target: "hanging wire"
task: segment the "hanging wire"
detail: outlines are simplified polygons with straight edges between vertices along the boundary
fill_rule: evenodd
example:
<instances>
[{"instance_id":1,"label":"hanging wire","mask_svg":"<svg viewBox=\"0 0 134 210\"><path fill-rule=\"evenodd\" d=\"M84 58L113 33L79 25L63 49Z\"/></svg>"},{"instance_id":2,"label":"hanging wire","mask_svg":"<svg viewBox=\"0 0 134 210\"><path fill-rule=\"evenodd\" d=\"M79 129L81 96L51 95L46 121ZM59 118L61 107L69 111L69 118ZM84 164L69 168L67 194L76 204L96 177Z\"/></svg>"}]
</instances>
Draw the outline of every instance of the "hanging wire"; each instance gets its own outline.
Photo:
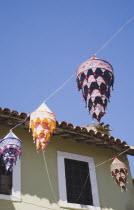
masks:
<instances>
[{"instance_id":1,"label":"hanging wire","mask_svg":"<svg viewBox=\"0 0 134 210\"><path fill-rule=\"evenodd\" d=\"M43 206L36 204L28 202L22 200L22 204L23 203L30 205L36 206L36 207L45 209L54 210L58 210L56 208L52 208Z\"/></svg>"},{"instance_id":2,"label":"hanging wire","mask_svg":"<svg viewBox=\"0 0 134 210\"><path fill-rule=\"evenodd\" d=\"M125 26L131 22L134 18L134 17L130 18L115 34L99 49L95 54L96 55L103 49L112 41L114 37L118 35L124 28ZM44 103L48 100L60 90L76 75L74 74L68 79L56 90L48 97L44 100ZM51 180L50 178L48 169L45 157L44 151L42 149L43 155L44 160L47 173L49 182L51 189L52 192L55 200L57 204L57 202L56 198L52 185ZM27 120L30 115L28 115L24 120L16 125L12 128L9 130L11 131L17 127L21 125ZM100 166L113 159L115 158L112 158L99 164L94 167L96 168ZM82 194L88 178L89 174L88 175L87 177L81 193L80 194L77 200L81 197ZM126 150L118 155L118 156L124 153L130 149L130 148Z\"/></svg>"},{"instance_id":3,"label":"hanging wire","mask_svg":"<svg viewBox=\"0 0 134 210\"><path fill-rule=\"evenodd\" d=\"M124 28L125 26L131 22L134 18L134 17L130 18L116 33L101 47L94 55L96 55L103 49L112 41L114 37L118 35ZM73 74L70 78L65 81L62 85L49 96L43 101L44 103L48 100L60 90L75 76L75 74Z\"/></svg>"},{"instance_id":4,"label":"hanging wire","mask_svg":"<svg viewBox=\"0 0 134 210\"><path fill-rule=\"evenodd\" d=\"M133 16L132 18L131 18L116 32L104 45L94 54L95 56L107 46L114 38L115 37L123 30L125 26L131 22L134 18ZM59 206L57 202L53 187L51 181L48 169L44 151L42 149L43 157L44 161L47 174L49 182L53 196L55 201L58 206ZM45 99L43 103L45 103L47 101L60 90L68 83L69 83L71 79L76 75L74 74L68 79L56 90L48 97ZM9 130L11 131L13 130L24 123L28 118L31 115L27 115L27 117L22 121L16 125L12 128ZM86 179L82 190L79 196L78 195L77 201L78 201L82 194L87 182L89 175L89 173ZM106 163L115 158L114 156L113 158L111 158L95 166L95 168L96 168ZM35 205L37 204L34 204L22 201L23 203L27 203L28 204L37 206L43 208L44 208L55 210L52 208L46 207ZM117 157L121 155L127 151L131 149L129 147L128 149L122 152L115 157Z\"/></svg>"},{"instance_id":5,"label":"hanging wire","mask_svg":"<svg viewBox=\"0 0 134 210\"><path fill-rule=\"evenodd\" d=\"M38 205L38 204L27 202L22 200L21 202L26 204L35 206L46 209L57 210L54 208L52 208ZM47 174L51 188L52 189L53 189L49 174L47 165L44 152L43 150L43 155L46 169L47 173ZM86 179L85 183L81 192L77 200L78 201L82 194L88 178L89 174L88 175ZM96 168L105 163L113 159L114 159L114 157L112 158L111 158L106 161L102 162L102 163L95 166L95 168ZM130 148L128 148L128 149L122 152L116 156L117 157L128 151ZM55 199L56 197L54 191L55 190L52 190L54 197ZM16 197L12 196L16 199L18 198ZM19 198L18 201L20 201ZM57 204L57 201L56 202Z\"/></svg>"},{"instance_id":6,"label":"hanging wire","mask_svg":"<svg viewBox=\"0 0 134 210\"><path fill-rule=\"evenodd\" d=\"M69 82L70 82L70 80L76 75L74 74L68 79L56 90L47 98L45 99L43 103L44 103L48 100L60 90Z\"/></svg>"},{"instance_id":7,"label":"hanging wire","mask_svg":"<svg viewBox=\"0 0 134 210\"><path fill-rule=\"evenodd\" d=\"M60 90L68 83L72 80L71 79L76 75L74 73L70 78L65 81L61 86L48 97L42 102L44 103L48 100ZM24 120L17 124L12 128L9 130L12 131L13 130L24 123L28 118L30 115L31 114L27 115L27 116Z\"/></svg>"},{"instance_id":8,"label":"hanging wire","mask_svg":"<svg viewBox=\"0 0 134 210\"><path fill-rule=\"evenodd\" d=\"M9 130L11 131L17 127L21 125L27 120L30 115L26 115L28 116L22 121L18 124L16 125L12 128Z\"/></svg>"},{"instance_id":9,"label":"hanging wire","mask_svg":"<svg viewBox=\"0 0 134 210\"><path fill-rule=\"evenodd\" d=\"M94 55L96 56L99 52L107 46L114 38L115 37L123 30L125 26L131 22L134 18L134 17L131 17L118 31L103 45Z\"/></svg>"},{"instance_id":10,"label":"hanging wire","mask_svg":"<svg viewBox=\"0 0 134 210\"><path fill-rule=\"evenodd\" d=\"M77 199L77 201L78 201L82 194L87 182L88 178L90 174L90 172L89 172L86 179L81 192ZM95 166L95 168L96 168L114 159L115 157L115 156L113 157ZM126 150L122 152L117 155L116 154L116 158L117 157L121 155L131 149L130 148L126 149Z\"/></svg>"},{"instance_id":11,"label":"hanging wire","mask_svg":"<svg viewBox=\"0 0 134 210\"><path fill-rule=\"evenodd\" d=\"M52 210L58 210L55 208L51 208L47 206L42 206L35 203L31 203L23 200L18 199L16 196L13 196L11 197L18 201L22 203L29 204L27 205L32 205L40 208Z\"/></svg>"},{"instance_id":12,"label":"hanging wire","mask_svg":"<svg viewBox=\"0 0 134 210\"><path fill-rule=\"evenodd\" d=\"M116 157L114 157L112 158L107 160L95 166L95 168L96 168L106 163L107 162L108 162L113 159ZM131 149L129 148L127 149L116 156L117 157L121 155Z\"/></svg>"},{"instance_id":13,"label":"hanging wire","mask_svg":"<svg viewBox=\"0 0 134 210\"><path fill-rule=\"evenodd\" d=\"M114 38L116 36L123 30L125 26L131 22L134 18L134 17L132 17L117 31L101 48L94 54L96 56L99 52L107 46ZM42 102L45 103L47 101L60 90L69 82L70 82L70 80L76 75L74 74L68 79L57 89L49 96ZM29 116L29 114L23 121L12 128L11 130L15 129L17 127L25 122Z\"/></svg>"},{"instance_id":14,"label":"hanging wire","mask_svg":"<svg viewBox=\"0 0 134 210\"><path fill-rule=\"evenodd\" d=\"M44 103L48 100L60 90L68 83L72 80L71 79L76 75L74 73L70 78L65 81L61 86L48 97L42 102ZM16 125L12 128L9 130L11 131L15 129L17 127L21 125L27 120L30 115L30 113L25 119Z\"/></svg>"},{"instance_id":15,"label":"hanging wire","mask_svg":"<svg viewBox=\"0 0 134 210\"><path fill-rule=\"evenodd\" d=\"M112 41L114 37L118 35L124 28L125 26L131 22L134 18L134 17L130 18L116 33L101 47L94 55L96 55L103 49ZM47 96L49 97L45 99L44 102L44 103L48 100L60 90L75 76L75 74L73 74L70 78L65 81L62 85L49 96Z\"/></svg>"},{"instance_id":16,"label":"hanging wire","mask_svg":"<svg viewBox=\"0 0 134 210\"><path fill-rule=\"evenodd\" d=\"M59 206L57 202L57 201L54 191L51 181L48 169L46 160L45 155L45 153L43 149L42 148L43 157L45 165L45 167L47 174L49 182L51 189L54 199L58 206Z\"/></svg>"}]
</instances>

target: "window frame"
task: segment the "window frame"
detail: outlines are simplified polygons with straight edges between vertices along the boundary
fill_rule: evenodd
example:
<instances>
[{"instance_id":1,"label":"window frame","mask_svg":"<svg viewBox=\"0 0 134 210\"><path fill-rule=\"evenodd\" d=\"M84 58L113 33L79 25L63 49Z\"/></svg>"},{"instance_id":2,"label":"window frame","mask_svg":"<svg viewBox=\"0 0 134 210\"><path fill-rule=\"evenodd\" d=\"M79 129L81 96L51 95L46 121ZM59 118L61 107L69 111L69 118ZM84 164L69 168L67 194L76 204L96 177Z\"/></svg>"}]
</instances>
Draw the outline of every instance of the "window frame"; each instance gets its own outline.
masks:
<instances>
[{"instance_id":1,"label":"window frame","mask_svg":"<svg viewBox=\"0 0 134 210\"><path fill-rule=\"evenodd\" d=\"M60 207L79 209L99 210L100 210L100 205L98 191L97 182L96 178L95 167L94 162L92 157L85 156L72 153L63 152L59 151L57 151L58 172L59 193L60 198L59 203ZM87 162L89 167L90 177L91 186L93 202L93 205L86 205L71 203L67 202L67 195L66 184L65 169L65 165L64 160L65 158L70 159Z\"/></svg>"},{"instance_id":2,"label":"window frame","mask_svg":"<svg viewBox=\"0 0 134 210\"><path fill-rule=\"evenodd\" d=\"M13 165L12 178L12 190L11 195L1 194L0 195L0 199L8 200L17 201L21 201L21 158L20 160L18 156L16 163L16 166L15 164Z\"/></svg>"}]
</instances>

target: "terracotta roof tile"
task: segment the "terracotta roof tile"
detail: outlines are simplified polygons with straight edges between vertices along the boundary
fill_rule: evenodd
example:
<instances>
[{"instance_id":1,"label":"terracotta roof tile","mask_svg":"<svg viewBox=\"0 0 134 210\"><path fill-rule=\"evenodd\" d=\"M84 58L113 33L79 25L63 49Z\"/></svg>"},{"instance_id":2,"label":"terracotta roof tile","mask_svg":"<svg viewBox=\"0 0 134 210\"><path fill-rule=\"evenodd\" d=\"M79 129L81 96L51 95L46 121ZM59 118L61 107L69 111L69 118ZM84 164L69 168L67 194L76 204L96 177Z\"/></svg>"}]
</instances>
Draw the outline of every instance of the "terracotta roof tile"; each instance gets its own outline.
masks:
<instances>
[{"instance_id":1,"label":"terracotta roof tile","mask_svg":"<svg viewBox=\"0 0 134 210\"><path fill-rule=\"evenodd\" d=\"M117 138L117 139L107 133L103 133L103 130L105 130L105 126L102 127L102 132L100 132L96 131L94 126L84 126L86 127L75 126L72 124L65 121L60 122L56 121L56 125L57 127L55 132L53 133L56 135L63 135L63 137L65 136L64 133L67 135L72 135L72 139L77 140L75 141L80 141L88 143L92 143L93 142L97 145L102 145L110 147L121 151L126 149L130 147L129 146L125 141L121 141L121 140ZM27 117L28 117L28 118L25 123L23 123L22 127L28 128L29 117L28 116L27 114L23 112L19 114L16 110L11 111L10 109L6 108L2 109L1 107L0 109L0 123L4 122L2 123L8 124L8 120L10 121L9 125L11 126L11 120L13 125L14 126L18 120L18 124L19 123ZM127 154L134 155L134 147L131 146L130 148L131 148L127 153ZM96 126L97 129L98 127L98 125L94 125ZM101 126L103 125L101 122Z\"/></svg>"}]
</instances>

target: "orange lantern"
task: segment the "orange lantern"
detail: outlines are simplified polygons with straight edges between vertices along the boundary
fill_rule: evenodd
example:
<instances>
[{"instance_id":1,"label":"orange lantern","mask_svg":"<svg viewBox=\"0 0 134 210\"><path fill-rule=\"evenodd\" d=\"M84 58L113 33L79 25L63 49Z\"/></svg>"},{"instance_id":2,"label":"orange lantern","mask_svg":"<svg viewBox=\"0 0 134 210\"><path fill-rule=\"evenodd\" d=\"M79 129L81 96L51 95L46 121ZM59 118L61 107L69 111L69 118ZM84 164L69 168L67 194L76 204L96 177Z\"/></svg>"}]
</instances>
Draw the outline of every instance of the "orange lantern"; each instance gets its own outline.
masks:
<instances>
[{"instance_id":1,"label":"orange lantern","mask_svg":"<svg viewBox=\"0 0 134 210\"><path fill-rule=\"evenodd\" d=\"M33 135L33 139L35 143L36 140L36 147L38 151L41 148L45 150L46 147L50 139L51 134L53 133L56 127L56 118L55 116L47 106L43 103L39 108L30 115L30 130L31 128Z\"/></svg>"}]
</instances>

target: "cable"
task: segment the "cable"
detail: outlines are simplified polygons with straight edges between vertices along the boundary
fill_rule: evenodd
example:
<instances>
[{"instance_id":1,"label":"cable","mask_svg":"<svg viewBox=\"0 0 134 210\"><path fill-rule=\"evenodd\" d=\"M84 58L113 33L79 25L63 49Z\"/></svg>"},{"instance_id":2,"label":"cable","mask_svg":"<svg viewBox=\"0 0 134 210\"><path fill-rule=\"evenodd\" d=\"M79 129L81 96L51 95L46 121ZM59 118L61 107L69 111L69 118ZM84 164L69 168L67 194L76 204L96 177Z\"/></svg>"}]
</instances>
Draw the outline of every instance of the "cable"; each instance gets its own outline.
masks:
<instances>
[{"instance_id":1,"label":"cable","mask_svg":"<svg viewBox=\"0 0 134 210\"><path fill-rule=\"evenodd\" d=\"M96 168L102 165L107 162L108 162L113 159L116 158L114 157L112 158L107 160L95 166L95 168ZM116 157L120 156L121 155L127 151L131 149L129 147L128 149L124 151L118 155Z\"/></svg>"},{"instance_id":2,"label":"cable","mask_svg":"<svg viewBox=\"0 0 134 210\"><path fill-rule=\"evenodd\" d=\"M22 121L18 124L16 125L12 128L9 130L11 131L20 125L21 125L27 120L30 115L26 115L28 116Z\"/></svg>"},{"instance_id":3,"label":"cable","mask_svg":"<svg viewBox=\"0 0 134 210\"><path fill-rule=\"evenodd\" d=\"M53 210L58 210L53 208L42 206L41 206L37 204L26 202L22 200L22 203L24 203L35 206L41 208Z\"/></svg>"},{"instance_id":4,"label":"cable","mask_svg":"<svg viewBox=\"0 0 134 210\"><path fill-rule=\"evenodd\" d=\"M49 97L45 99L43 103L44 103L48 100L55 94L65 86L75 75L74 73L70 78L65 81L57 90L52 93ZM25 119L16 125L12 128L9 130L11 131L17 127L21 125L27 120L30 115L28 115Z\"/></svg>"},{"instance_id":5,"label":"cable","mask_svg":"<svg viewBox=\"0 0 134 210\"><path fill-rule=\"evenodd\" d=\"M70 78L65 81L62 85L49 96L47 97L43 103L44 103L48 100L56 93L60 90L69 82L70 82L70 81L75 75L74 73ZM28 115L24 120L16 125L12 128L9 130L11 131L18 127L18 126L23 124L28 118L30 115Z\"/></svg>"},{"instance_id":6,"label":"cable","mask_svg":"<svg viewBox=\"0 0 134 210\"><path fill-rule=\"evenodd\" d=\"M125 26L131 22L134 18L134 17L130 18L117 32L103 45L94 55L96 55L103 49L112 41L114 37L118 35L124 28Z\"/></svg>"},{"instance_id":7,"label":"cable","mask_svg":"<svg viewBox=\"0 0 134 210\"><path fill-rule=\"evenodd\" d=\"M133 16L132 18L131 18L117 31L104 45L94 54L95 56L103 49L112 41L114 37L118 35L124 28L125 26L131 22L134 18ZM65 81L62 85L49 96L42 102L44 103L48 100L60 90L76 75L74 73L70 78ZM29 114L23 121L15 126L11 129L10 128L11 131L17 127L25 122L29 116Z\"/></svg>"},{"instance_id":8,"label":"cable","mask_svg":"<svg viewBox=\"0 0 134 210\"><path fill-rule=\"evenodd\" d=\"M75 75L74 73L70 78L65 81L57 90L52 93L49 97L45 99L43 103L44 103L48 100L55 94L65 86ZM9 130L11 131L17 127L21 125L27 120L30 115L28 115L24 120L16 125L12 128Z\"/></svg>"},{"instance_id":9,"label":"cable","mask_svg":"<svg viewBox=\"0 0 134 210\"><path fill-rule=\"evenodd\" d=\"M89 172L87 176L87 177L82 190L78 197L76 201L78 201L82 194L86 184L89 176Z\"/></svg>"},{"instance_id":10,"label":"cable","mask_svg":"<svg viewBox=\"0 0 134 210\"><path fill-rule=\"evenodd\" d=\"M90 172L89 172L86 179L83 187L81 192L78 197L76 201L78 201L82 194L86 184L89 176L90 174ZM96 168L106 163L106 162L110 162L109 161L114 159L116 157L115 156L111 158L95 166L95 168ZM129 148L124 151L120 153L116 156L117 157L121 155L127 151L131 149ZM91 169L90 168L90 170L91 170Z\"/></svg>"},{"instance_id":11,"label":"cable","mask_svg":"<svg viewBox=\"0 0 134 210\"><path fill-rule=\"evenodd\" d=\"M48 98L44 100L44 103L48 100L56 93L64 87L75 75L74 73L70 78L65 81L58 89L51 94Z\"/></svg>"},{"instance_id":12,"label":"cable","mask_svg":"<svg viewBox=\"0 0 134 210\"><path fill-rule=\"evenodd\" d=\"M57 205L59 206L56 200L56 198L52 185L49 174L47 165L44 152L42 149L43 155L44 160L47 173L49 181L50 186L55 200ZM23 203L27 203L25 204L36 206L42 208L53 210L57 210L56 209L48 207L42 206L41 206L37 204L32 203L23 201L24 200L20 201L19 199L17 200ZM88 175L85 182L82 190L79 196L76 201L78 201L82 194L86 184L89 174ZM102 163L95 166L95 168L96 168L109 161L115 158L114 156L113 158L111 158L106 161L102 162ZM121 155L127 151L131 149L129 147L128 149L120 153L115 157L117 157ZM17 198L13 196L16 200Z\"/></svg>"},{"instance_id":13,"label":"cable","mask_svg":"<svg viewBox=\"0 0 134 210\"><path fill-rule=\"evenodd\" d=\"M44 160L47 173L48 178L52 193L57 204L59 206L57 202L56 198L52 185L50 178L48 169L45 157L45 153L44 153L43 149L42 149ZM90 172L89 172L86 179L83 187L81 192L78 197L76 201L78 201L82 194L87 182L88 178L90 174ZM95 168L96 168L106 163L106 162L110 162L109 161L114 159L115 157L115 156L95 166ZM117 157L121 155L127 151L130 150L130 146L129 148L122 152L117 155L116 156Z\"/></svg>"},{"instance_id":14,"label":"cable","mask_svg":"<svg viewBox=\"0 0 134 210\"><path fill-rule=\"evenodd\" d=\"M126 25L130 23L134 18L134 17L130 18L116 33L101 47L94 55L96 55L103 49L112 41L114 37L120 33ZM44 100L44 103L48 100L60 90L76 75L74 73L70 78L65 81L62 85L49 96ZM17 127L25 122L29 116L29 114L23 121L15 126L11 129L10 128L11 131Z\"/></svg>"},{"instance_id":15,"label":"cable","mask_svg":"<svg viewBox=\"0 0 134 210\"><path fill-rule=\"evenodd\" d=\"M57 201L54 191L51 181L49 174L49 173L46 161L45 157L45 153L44 152L42 148L42 150L43 156L45 164L45 166L48 178L51 189L52 193L54 197L54 199L58 206L59 206L57 202Z\"/></svg>"},{"instance_id":16,"label":"cable","mask_svg":"<svg viewBox=\"0 0 134 210\"><path fill-rule=\"evenodd\" d=\"M115 37L123 30L125 26L131 22L134 18L134 17L130 18L114 35L93 55L96 55L108 45L114 38ZM54 199L57 205L59 206L57 202L53 187L51 181L49 174L49 173L45 157L45 154L43 150L42 151L45 164L45 166L48 178L52 193L54 197ZM65 81L62 85L49 96L44 100L44 103L48 100L60 90L76 75L74 73L70 78ZM13 130L24 123L28 118L31 115L28 115L25 119L16 125L12 128L9 130L11 131ZM89 175L89 172L88 174L84 184L83 188L80 194L77 199L77 201L78 201L82 194L88 179ZM45 208L53 210L55 209L47 207L40 206L36 204L30 203L23 201L22 202L24 203L36 206L43 208ZM96 168L115 158L114 156L113 158L111 158L95 166L95 168ZM116 157L120 156L121 155L127 151L131 149L129 147L128 149L122 152L118 155Z\"/></svg>"},{"instance_id":17,"label":"cable","mask_svg":"<svg viewBox=\"0 0 134 210\"><path fill-rule=\"evenodd\" d=\"M12 196L12 198L13 198L19 202L29 204L27 205L32 205L38 207L52 210L57 210L57 209L43 206L37 204L24 201L19 199L15 196Z\"/></svg>"}]
</instances>

